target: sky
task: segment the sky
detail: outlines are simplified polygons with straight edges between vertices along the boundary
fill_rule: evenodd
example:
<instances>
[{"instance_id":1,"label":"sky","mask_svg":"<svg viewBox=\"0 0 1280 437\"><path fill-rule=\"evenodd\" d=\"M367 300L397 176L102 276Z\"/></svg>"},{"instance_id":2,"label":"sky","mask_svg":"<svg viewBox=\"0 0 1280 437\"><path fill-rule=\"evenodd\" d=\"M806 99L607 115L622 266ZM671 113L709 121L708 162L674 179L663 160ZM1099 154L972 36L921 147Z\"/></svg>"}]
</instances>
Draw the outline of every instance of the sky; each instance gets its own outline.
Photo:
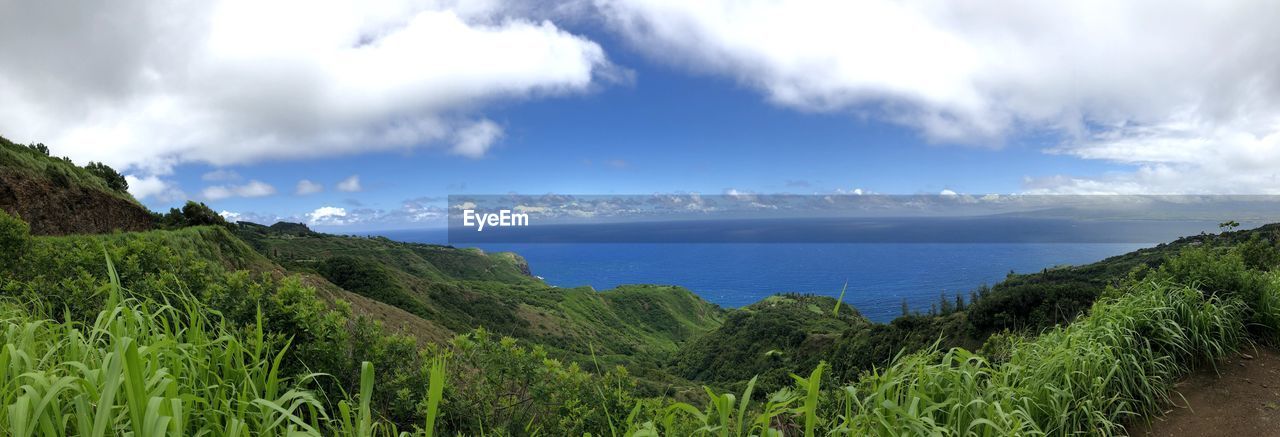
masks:
<instances>
[{"instance_id":1,"label":"sky","mask_svg":"<svg viewBox=\"0 0 1280 437\"><path fill-rule=\"evenodd\" d=\"M126 173L133 195L161 212L190 199L206 203L230 219L303 221L322 229L358 231L439 226L448 194L638 194L661 193L929 194L948 193L1227 194L1280 193L1280 57L1277 1L990 1L846 0L274 1L91 2L79 5L9 0L0 2L0 135L21 143L41 142L79 163L102 161Z\"/></svg>"}]
</instances>

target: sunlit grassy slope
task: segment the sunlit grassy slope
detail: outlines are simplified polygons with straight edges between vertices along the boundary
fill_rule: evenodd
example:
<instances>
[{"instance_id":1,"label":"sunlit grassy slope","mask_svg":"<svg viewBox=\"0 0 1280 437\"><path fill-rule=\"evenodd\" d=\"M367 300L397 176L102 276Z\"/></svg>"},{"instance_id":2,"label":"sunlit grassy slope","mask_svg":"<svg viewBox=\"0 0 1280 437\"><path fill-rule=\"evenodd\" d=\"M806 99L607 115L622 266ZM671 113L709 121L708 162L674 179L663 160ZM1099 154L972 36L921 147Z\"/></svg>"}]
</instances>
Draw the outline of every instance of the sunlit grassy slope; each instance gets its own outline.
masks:
<instances>
[{"instance_id":1,"label":"sunlit grassy slope","mask_svg":"<svg viewBox=\"0 0 1280 437\"><path fill-rule=\"evenodd\" d=\"M438 323L459 334L478 327L545 346L568 357L585 361L592 356L607 363L643 363L652 367L674 352L679 345L719 325L725 312L679 286L624 286L614 290L597 291L589 288L559 288L548 285L530 275L525 261L514 253L485 253L477 249L463 249L446 246L397 242L382 238L367 238L308 233L275 231L267 227L241 224L238 234L251 246L291 272L314 273L347 290L394 305L420 317Z\"/></svg>"}]
</instances>

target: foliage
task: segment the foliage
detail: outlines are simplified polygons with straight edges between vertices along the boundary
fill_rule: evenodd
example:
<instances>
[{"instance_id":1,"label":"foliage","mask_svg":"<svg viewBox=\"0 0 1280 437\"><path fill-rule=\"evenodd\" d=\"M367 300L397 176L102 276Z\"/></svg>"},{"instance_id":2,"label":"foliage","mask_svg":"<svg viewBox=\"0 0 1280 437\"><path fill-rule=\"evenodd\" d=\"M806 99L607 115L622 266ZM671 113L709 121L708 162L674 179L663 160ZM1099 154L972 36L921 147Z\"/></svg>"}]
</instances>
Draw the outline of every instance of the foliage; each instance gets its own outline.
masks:
<instances>
[{"instance_id":1,"label":"foliage","mask_svg":"<svg viewBox=\"0 0 1280 437\"><path fill-rule=\"evenodd\" d=\"M719 325L724 311L680 287L629 285L601 292L588 288L556 288L529 275L527 263L517 255L435 245L397 242L382 238L349 237L297 231L298 227L278 223L269 227L248 223L236 223L234 232L260 253L293 272L315 272L346 290L385 302L431 321L459 335L480 327L496 334L543 346L552 357L582 363L598 360L607 366L626 364L639 374L656 378L643 386L656 392L670 383L680 383L658 369L681 344Z\"/></svg>"},{"instance_id":2,"label":"foliage","mask_svg":"<svg viewBox=\"0 0 1280 437\"><path fill-rule=\"evenodd\" d=\"M50 156L49 148L42 143L28 146L17 144L0 136L0 167L6 172L19 172L47 178L58 187L67 188L75 187L99 191L135 204L139 203L127 191L127 181L114 170L100 163L91 163L85 167L79 167L66 157L59 158Z\"/></svg>"},{"instance_id":3,"label":"foliage","mask_svg":"<svg viewBox=\"0 0 1280 437\"><path fill-rule=\"evenodd\" d=\"M102 179L106 184L109 189L119 192L127 192L128 188L128 183L125 177L112 168L100 162L91 162L83 168L90 173Z\"/></svg>"},{"instance_id":4,"label":"foliage","mask_svg":"<svg viewBox=\"0 0 1280 437\"><path fill-rule=\"evenodd\" d=\"M188 435L232 436L321 435L345 436L396 435L398 428L377 420L368 404L373 388L372 367L365 363L356 418L350 414L354 401L343 396L337 400L339 415L326 410L325 402L310 386L325 377L320 374L288 374L281 364L291 342L268 335L262 314L246 329L226 320L189 293L171 292L162 298L141 296L124 289L108 263L109 284L103 288L106 304L88 323L51 320L44 304L7 299L0 302L0 332L7 346L0 351L0 402L9 407L0 410L0 426L10 435L93 435L175 436Z\"/></svg>"},{"instance_id":5,"label":"foliage","mask_svg":"<svg viewBox=\"0 0 1280 437\"><path fill-rule=\"evenodd\" d=\"M768 329L773 320L747 325L731 315L728 322L699 341L686 343L678 355L674 370L686 377L727 387L739 387L751 375L759 375L775 389L787 372L801 372L824 358L832 364L830 373L835 381L855 380L862 372L889 365L895 357L936 347L945 350L955 347L976 349L988 343L996 362L1006 361L1009 350L1003 339L992 343L987 337L1002 332L1009 338L1031 337L1047 329L1072 323L1102 297L1115 297L1144 279L1191 284L1209 290L1247 290L1236 296L1255 307L1261 297L1249 293L1260 288L1258 276L1246 270L1268 270L1280 260L1279 225L1267 225L1257 229L1189 237L1082 266L1055 268L1029 274L1012 274L993 287L984 286L974 291L963 305L941 305L949 311L914 312L904 309L904 315L888 323L852 327L834 336L820 328L799 327L797 331ZM804 336L823 339L797 351L775 347L786 339ZM1266 324L1255 315L1248 318L1252 330L1263 331ZM770 361L755 361L756 357L768 357Z\"/></svg>"},{"instance_id":6,"label":"foliage","mask_svg":"<svg viewBox=\"0 0 1280 437\"><path fill-rule=\"evenodd\" d=\"M185 227L200 226L208 226L213 225L231 228L222 216L218 214L202 202L187 201L181 209L175 208L171 208L167 214L161 215L157 215L156 219L159 224L168 229L176 229Z\"/></svg>"},{"instance_id":7,"label":"foliage","mask_svg":"<svg viewBox=\"0 0 1280 437\"><path fill-rule=\"evenodd\" d=\"M0 244L9 256L0 283L0 331L10 346L0 352L2 379L0 425L12 434L251 435L393 435L402 430L423 434L550 435L1031 435L1123 432L1121 425L1158 414L1168 402L1170 384L1193 367L1211 365L1252 336L1271 343L1280 340L1280 276L1268 270L1277 263L1275 228L1199 236L1088 265L1018 275L953 306L945 295L938 312L908 313L889 324L872 324L836 299L783 294L739 310L725 311L678 287L627 285L611 291L553 288L532 277L518 255L320 234L295 226L227 225L204 204L190 203L165 217L174 230L110 235L29 238L18 221L0 213ZM463 335L444 345L389 332L379 321L353 315L347 302L325 300L307 283L330 284L308 274L316 272L340 288L406 309ZM103 250L118 268L103 269ZM970 352L993 332L980 353ZM693 395L686 388L708 383Z\"/></svg>"},{"instance_id":8,"label":"foliage","mask_svg":"<svg viewBox=\"0 0 1280 437\"><path fill-rule=\"evenodd\" d=\"M825 352L830 350L830 343L843 332L867 329L871 324L851 307L843 304L845 311L835 312L831 310L838 302L834 298L809 295L788 294L771 297L731 313L720 328L686 345L677 357L674 370L684 378L722 384L730 384L748 379L755 375L759 375L759 385L765 393L791 384L789 373L812 368L822 360Z\"/></svg>"},{"instance_id":9,"label":"foliage","mask_svg":"<svg viewBox=\"0 0 1280 437\"><path fill-rule=\"evenodd\" d=\"M584 371L577 363L566 363L553 359L540 347L526 348L519 346L513 337L497 338L482 329L471 334L458 337L453 344L454 350L448 361L471 372L451 372L441 407L443 428L471 435L486 433L507 434L529 434L533 428L546 435L581 435L585 432L599 432L610 429L611 421L620 421L637 401L633 394L636 384L624 368L596 369L598 377Z\"/></svg>"},{"instance_id":10,"label":"foliage","mask_svg":"<svg viewBox=\"0 0 1280 437\"><path fill-rule=\"evenodd\" d=\"M0 209L0 259L6 260L6 266L11 265L12 260L17 260L25 254L31 243L31 239L29 226L24 222L18 218L12 216ZM0 271L6 270L0 267Z\"/></svg>"},{"instance_id":11,"label":"foliage","mask_svg":"<svg viewBox=\"0 0 1280 437\"><path fill-rule=\"evenodd\" d=\"M393 280L389 272L380 264L367 260L347 255L339 255L326 260L318 267L318 272L329 281L345 289L410 311L421 316L431 315L423 303L414 299Z\"/></svg>"}]
</instances>

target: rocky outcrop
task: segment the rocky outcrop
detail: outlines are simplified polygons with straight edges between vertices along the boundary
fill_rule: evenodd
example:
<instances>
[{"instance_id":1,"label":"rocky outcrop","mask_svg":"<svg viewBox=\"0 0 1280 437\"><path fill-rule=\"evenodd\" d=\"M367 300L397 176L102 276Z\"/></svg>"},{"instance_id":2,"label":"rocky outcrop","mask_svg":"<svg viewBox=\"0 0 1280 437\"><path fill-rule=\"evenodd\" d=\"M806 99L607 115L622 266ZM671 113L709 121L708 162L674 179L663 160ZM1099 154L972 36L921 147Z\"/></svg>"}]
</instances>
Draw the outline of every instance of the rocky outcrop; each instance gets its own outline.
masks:
<instances>
[{"instance_id":1,"label":"rocky outcrop","mask_svg":"<svg viewBox=\"0 0 1280 437\"><path fill-rule=\"evenodd\" d=\"M32 234L49 235L107 233L115 231L141 231L153 228L153 219L150 212L142 206L120 197L92 188L71 184L61 185L50 179L33 176L27 173L0 168L0 209L17 216L29 223Z\"/></svg>"}]
</instances>

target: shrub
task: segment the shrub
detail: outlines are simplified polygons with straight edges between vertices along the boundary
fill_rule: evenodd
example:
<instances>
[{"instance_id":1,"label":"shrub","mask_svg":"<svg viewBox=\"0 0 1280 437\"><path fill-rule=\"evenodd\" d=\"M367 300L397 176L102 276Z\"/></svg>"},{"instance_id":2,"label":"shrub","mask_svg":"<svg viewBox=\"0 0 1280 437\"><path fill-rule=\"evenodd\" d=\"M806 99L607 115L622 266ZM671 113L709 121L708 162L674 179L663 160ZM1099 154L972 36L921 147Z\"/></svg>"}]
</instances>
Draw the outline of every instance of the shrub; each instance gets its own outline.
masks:
<instances>
[{"instance_id":1,"label":"shrub","mask_svg":"<svg viewBox=\"0 0 1280 437\"><path fill-rule=\"evenodd\" d=\"M181 209L173 208L165 215L158 217L159 223L165 227L172 229L195 226L201 226L214 225L226 227L231 227L223 217L215 212L206 205L200 202L188 201Z\"/></svg>"},{"instance_id":2,"label":"shrub","mask_svg":"<svg viewBox=\"0 0 1280 437\"><path fill-rule=\"evenodd\" d=\"M31 243L31 238L28 224L20 219L9 214L3 210L0 210L0 260L4 260L4 265L9 266L16 264L16 260L25 255Z\"/></svg>"},{"instance_id":3,"label":"shrub","mask_svg":"<svg viewBox=\"0 0 1280 437\"><path fill-rule=\"evenodd\" d=\"M219 215L203 203L198 203L193 201L189 201L182 207L182 214L184 218L184 222L186 226L221 225L227 225L226 221Z\"/></svg>"},{"instance_id":4,"label":"shrub","mask_svg":"<svg viewBox=\"0 0 1280 437\"><path fill-rule=\"evenodd\" d=\"M1265 237L1255 234L1247 241L1239 245L1237 250L1241 255L1247 267L1253 269L1264 271L1268 271L1280 265L1280 249L1274 240L1276 235L1273 233Z\"/></svg>"}]
</instances>

